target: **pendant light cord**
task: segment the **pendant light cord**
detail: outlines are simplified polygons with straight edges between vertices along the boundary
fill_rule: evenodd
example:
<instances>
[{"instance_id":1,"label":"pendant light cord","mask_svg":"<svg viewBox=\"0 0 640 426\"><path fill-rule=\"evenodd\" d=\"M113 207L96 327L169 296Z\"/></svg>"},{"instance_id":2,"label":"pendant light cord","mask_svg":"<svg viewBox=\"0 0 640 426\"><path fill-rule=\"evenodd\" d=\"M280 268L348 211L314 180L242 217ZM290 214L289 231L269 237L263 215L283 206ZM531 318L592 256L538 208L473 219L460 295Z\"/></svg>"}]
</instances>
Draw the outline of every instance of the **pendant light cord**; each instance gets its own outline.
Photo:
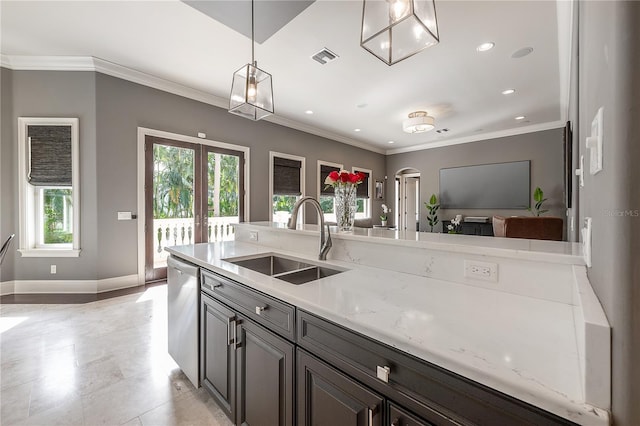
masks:
<instances>
[{"instance_id":1,"label":"pendant light cord","mask_svg":"<svg viewBox=\"0 0 640 426\"><path fill-rule=\"evenodd\" d=\"M252 49L252 64L256 67L256 63L254 57L255 42L254 31L254 0L252 0L251 3L251 29Z\"/></svg>"}]
</instances>

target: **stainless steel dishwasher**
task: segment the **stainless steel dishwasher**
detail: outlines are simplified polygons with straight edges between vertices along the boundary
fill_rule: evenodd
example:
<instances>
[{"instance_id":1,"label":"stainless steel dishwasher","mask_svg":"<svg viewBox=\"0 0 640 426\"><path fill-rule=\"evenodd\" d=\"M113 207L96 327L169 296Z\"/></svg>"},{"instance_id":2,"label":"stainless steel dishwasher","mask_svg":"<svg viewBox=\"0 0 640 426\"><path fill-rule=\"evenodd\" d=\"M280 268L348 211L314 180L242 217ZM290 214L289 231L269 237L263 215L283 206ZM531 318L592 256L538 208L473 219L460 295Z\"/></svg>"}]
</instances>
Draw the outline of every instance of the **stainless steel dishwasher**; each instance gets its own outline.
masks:
<instances>
[{"instance_id":1,"label":"stainless steel dishwasher","mask_svg":"<svg viewBox=\"0 0 640 426\"><path fill-rule=\"evenodd\" d=\"M168 313L168 352L195 387L199 388L199 330L198 326L199 312L199 296L200 292L199 281L199 267L182 261L170 256L167 261Z\"/></svg>"}]
</instances>

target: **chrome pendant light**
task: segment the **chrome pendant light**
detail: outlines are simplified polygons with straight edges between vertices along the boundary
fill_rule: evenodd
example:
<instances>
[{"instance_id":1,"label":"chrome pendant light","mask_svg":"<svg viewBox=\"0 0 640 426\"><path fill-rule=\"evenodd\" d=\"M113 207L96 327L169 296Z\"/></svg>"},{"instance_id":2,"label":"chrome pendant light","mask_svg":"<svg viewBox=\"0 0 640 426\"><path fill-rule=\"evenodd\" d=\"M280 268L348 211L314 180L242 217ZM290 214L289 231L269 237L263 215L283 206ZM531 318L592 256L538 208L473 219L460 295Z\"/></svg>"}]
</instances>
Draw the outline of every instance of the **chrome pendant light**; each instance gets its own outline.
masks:
<instances>
[{"instance_id":1,"label":"chrome pendant light","mask_svg":"<svg viewBox=\"0 0 640 426\"><path fill-rule=\"evenodd\" d=\"M363 14L361 32L361 46L387 64L392 65L438 43L439 37L434 0L363 0Z\"/></svg>"},{"instance_id":2,"label":"chrome pendant light","mask_svg":"<svg viewBox=\"0 0 640 426\"><path fill-rule=\"evenodd\" d=\"M258 68L254 55L255 46L254 25L254 0L251 1L251 30L252 52L251 63L247 64L234 73L233 77L230 100L229 112L256 121L274 113L273 102L272 75Z\"/></svg>"}]
</instances>

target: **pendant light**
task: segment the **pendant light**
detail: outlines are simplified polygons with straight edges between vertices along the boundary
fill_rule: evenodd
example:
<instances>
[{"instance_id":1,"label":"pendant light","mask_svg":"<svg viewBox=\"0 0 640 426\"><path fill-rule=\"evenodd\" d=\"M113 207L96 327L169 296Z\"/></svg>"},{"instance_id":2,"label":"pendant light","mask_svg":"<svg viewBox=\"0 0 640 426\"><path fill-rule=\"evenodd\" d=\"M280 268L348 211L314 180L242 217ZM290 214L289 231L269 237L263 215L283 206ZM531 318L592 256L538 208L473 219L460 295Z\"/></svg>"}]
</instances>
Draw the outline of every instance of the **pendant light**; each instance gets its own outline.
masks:
<instances>
[{"instance_id":1,"label":"pendant light","mask_svg":"<svg viewBox=\"0 0 640 426\"><path fill-rule=\"evenodd\" d=\"M251 63L247 64L234 73L233 77L230 100L229 112L256 121L274 113L273 102L272 75L258 68L254 55L255 46L254 27L254 0L251 1L251 28L252 54Z\"/></svg>"},{"instance_id":2,"label":"pendant light","mask_svg":"<svg viewBox=\"0 0 640 426\"><path fill-rule=\"evenodd\" d=\"M434 0L363 0L363 14L361 32L361 46L388 65L392 65L438 43L439 37Z\"/></svg>"}]
</instances>

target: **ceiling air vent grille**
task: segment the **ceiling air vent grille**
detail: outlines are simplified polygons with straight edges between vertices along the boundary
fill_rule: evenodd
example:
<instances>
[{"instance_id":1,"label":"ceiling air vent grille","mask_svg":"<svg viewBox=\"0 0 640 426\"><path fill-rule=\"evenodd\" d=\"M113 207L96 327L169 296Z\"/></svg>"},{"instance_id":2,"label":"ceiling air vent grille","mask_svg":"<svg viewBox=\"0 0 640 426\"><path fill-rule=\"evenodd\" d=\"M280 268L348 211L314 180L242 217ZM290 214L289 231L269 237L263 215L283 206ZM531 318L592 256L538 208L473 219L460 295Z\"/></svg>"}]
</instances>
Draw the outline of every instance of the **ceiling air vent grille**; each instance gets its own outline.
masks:
<instances>
[{"instance_id":1,"label":"ceiling air vent grille","mask_svg":"<svg viewBox=\"0 0 640 426\"><path fill-rule=\"evenodd\" d=\"M338 58L338 55L337 55L328 49L326 47L311 57L314 60L323 65L333 61L337 58Z\"/></svg>"}]
</instances>

